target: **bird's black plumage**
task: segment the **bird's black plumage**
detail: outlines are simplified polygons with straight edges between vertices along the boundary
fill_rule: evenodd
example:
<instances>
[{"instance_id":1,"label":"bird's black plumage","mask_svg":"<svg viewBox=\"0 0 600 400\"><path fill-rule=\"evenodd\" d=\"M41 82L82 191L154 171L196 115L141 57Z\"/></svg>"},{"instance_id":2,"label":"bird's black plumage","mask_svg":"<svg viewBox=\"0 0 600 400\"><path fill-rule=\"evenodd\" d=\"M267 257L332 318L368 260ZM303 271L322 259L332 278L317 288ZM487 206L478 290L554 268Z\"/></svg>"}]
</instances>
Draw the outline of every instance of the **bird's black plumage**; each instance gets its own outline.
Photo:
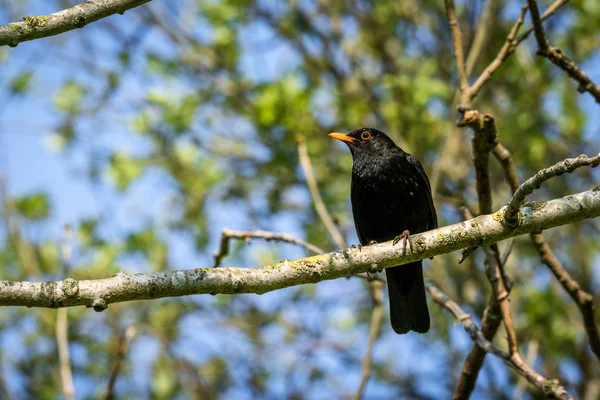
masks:
<instances>
[{"instance_id":1,"label":"bird's black plumage","mask_svg":"<svg viewBox=\"0 0 600 400\"><path fill-rule=\"evenodd\" d=\"M361 245L367 245L373 241L380 242L391 240L402 234L406 230L413 234L429 230L437 227L437 217L432 198L430 184L426 174L418 159L400 148L384 133L372 128L362 128L347 134L331 134L331 136L346 143L350 148L353 158L351 198L355 226ZM421 261L386 270L390 304L390 319L394 331L400 334L406 333L411 330L421 333L427 332L431 326L427 307Z\"/></svg>"}]
</instances>

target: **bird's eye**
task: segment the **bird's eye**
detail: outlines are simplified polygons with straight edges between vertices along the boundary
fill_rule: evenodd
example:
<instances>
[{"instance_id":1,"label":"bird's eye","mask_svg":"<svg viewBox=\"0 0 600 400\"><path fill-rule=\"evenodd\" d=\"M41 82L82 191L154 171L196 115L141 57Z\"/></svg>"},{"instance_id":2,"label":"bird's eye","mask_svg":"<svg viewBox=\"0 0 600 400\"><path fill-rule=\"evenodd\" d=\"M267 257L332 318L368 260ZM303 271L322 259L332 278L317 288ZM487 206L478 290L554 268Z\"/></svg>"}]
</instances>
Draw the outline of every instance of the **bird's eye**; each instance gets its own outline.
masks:
<instances>
[{"instance_id":1,"label":"bird's eye","mask_svg":"<svg viewBox=\"0 0 600 400\"><path fill-rule=\"evenodd\" d=\"M364 140L366 140L370 139L371 135L368 131L363 131L361 134L361 138Z\"/></svg>"}]
</instances>

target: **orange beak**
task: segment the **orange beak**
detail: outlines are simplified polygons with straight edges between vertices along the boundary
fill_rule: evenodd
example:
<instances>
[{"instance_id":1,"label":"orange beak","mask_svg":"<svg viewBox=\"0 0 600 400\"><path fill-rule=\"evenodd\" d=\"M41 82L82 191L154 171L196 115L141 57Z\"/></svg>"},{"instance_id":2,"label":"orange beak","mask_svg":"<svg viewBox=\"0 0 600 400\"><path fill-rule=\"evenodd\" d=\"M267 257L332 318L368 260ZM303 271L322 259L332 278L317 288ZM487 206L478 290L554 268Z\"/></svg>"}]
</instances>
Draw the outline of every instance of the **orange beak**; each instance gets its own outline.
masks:
<instances>
[{"instance_id":1,"label":"orange beak","mask_svg":"<svg viewBox=\"0 0 600 400\"><path fill-rule=\"evenodd\" d=\"M343 142L350 143L352 143L357 140L356 139L346 134L342 133L330 133L329 136L335 139L339 140Z\"/></svg>"}]
</instances>

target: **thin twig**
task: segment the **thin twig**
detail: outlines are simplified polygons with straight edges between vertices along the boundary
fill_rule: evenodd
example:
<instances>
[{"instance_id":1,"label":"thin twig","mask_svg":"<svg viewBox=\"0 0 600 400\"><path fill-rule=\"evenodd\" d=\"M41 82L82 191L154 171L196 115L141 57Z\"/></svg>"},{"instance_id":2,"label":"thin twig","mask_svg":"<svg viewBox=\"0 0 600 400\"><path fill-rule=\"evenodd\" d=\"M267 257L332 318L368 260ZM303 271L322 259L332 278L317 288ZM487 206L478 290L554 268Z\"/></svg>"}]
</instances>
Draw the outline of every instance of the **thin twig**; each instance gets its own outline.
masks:
<instances>
[{"instance_id":1,"label":"thin twig","mask_svg":"<svg viewBox=\"0 0 600 400\"><path fill-rule=\"evenodd\" d=\"M515 38L517 33L524 21L524 19L528 6L524 5L519 16L513 25L502 47L496 57L484 70L469 89L469 97L472 99L477 96L482 87L486 84L497 69L503 64L506 59L515 49Z\"/></svg>"},{"instance_id":2,"label":"thin twig","mask_svg":"<svg viewBox=\"0 0 600 400\"><path fill-rule=\"evenodd\" d=\"M311 194L315 208L320 219L338 247L342 249L347 247L344 237L335 224L332 218L327 210L319 192L317 182L313 172L312 164L309 157L305 139L301 136L298 141L298 148L299 160L305 176L309 190Z\"/></svg>"},{"instance_id":3,"label":"thin twig","mask_svg":"<svg viewBox=\"0 0 600 400\"><path fill-rule=\"evenodd\" d=\"M549 43L543 28L536 0L527 0L531 11L530 13L534 29L536 40L538 44L538 54L544 56L554 64L563 70L573 79L579 83L577 90L582 93L589 92L595 98L596 102L600 103L600 86L596 85L582 70L559 49L552 47Z\"/></svg>"},{"instance_id":4,"label":"thin twig","mask_svg":"<svg viewBox=\"0 0 600 400\"><path fill-rule=\"evenodd\" d=\"M549 267L551 271L579 308L583 318L584 326L588 335L590 347L598 360L600 360L600 333L595 321L595 309L592 295L582 289L578 282L566 271L550 249L549 245L545 242L540 234L533 234L532 239L541 257L542 262Z\"/></svg>"},{"instance_id":5,"label":"thin twig","mask_svg":"<svg viewBox=\"0 0 600 400\"><path fill-rule=\"evenodd\" d=\"M443 307L451 313L463 326L466 331L477 345L485 351L492 354L500 359L508 366L525 379L543 392L548 398L565 400L572 399L557 380L549 380L528 366L520 357L518 353L508 354L500 349L491 342L477 326L472 320L471 315L467 314L460 306L430 282L426 282L426 287L435 302Z\"/></svg>"},{"instance_id":6,"label":"thin twig","mask_svg":"<svg viewBox=\"0 0 600 400\"><path fill-rule=\"evenodd\" d=\"M353 398L354 400L358 400L362 399L366 385L370 377L371 371L373 349L381 328L383 317L383 284L380 280L379 282L372 282L370 286L371 295L373 300L373 307L371 317L369 339L366 352L362 362L362 372L360 384Z\"/></svg>"},{"instance_id":7,"label":"thin twig","mask_svg":"<svg viewBox=\"0 0 600 400\"><path fill-rule=\"evenodd\" d=\"M68 334L69 325L68 322L68 311L65 307L57 311L55 333L59 355L60 372L63 392L66 399L71 400L74 398L74 388L70 358ZM61 256L64 273L66 276L68 267L71 261L72 247L72 231L69 224L64 224L64 230Z\"/></svg>"},{"instance_id":8,"label":"thin twig","mask_svg":"<svg viewBox=\"0 0 600 400\"><path fill-rule=\"evenodd\" d=\"M444 0L445 8L453 40L453 49L459 81L459 88L461 95L461 106L468 106L470 102L469 95L469 86L465 63L464 51L460 27L457 19L455 7L453 0Z\"/></svg>"},{"instance_id":9,"label":"thin twig","mask_svg":"<svg viewBox=\"0 0 600 400\"><path fill-rule=\"evenodd\" d=\"M504 212L504 218L507 225L513 227L518 223L519 215L519 209L528 195L541 186L541 184L553 177L559 176L565 173L570 173L579 168L585 166L589 166L593 168L597 167L600 163L600 152L597 156L591 157L583 154L575 158L569 158L562 161L540 171L534 176L523 182L515 192L507 207Z\"/></svg>"},{"instance_id":10,"label":"thin twig","mask_svg":"<svg viewBox=\"0 0 600 400\"><path fill-rule=\"evenodd\" d=\"M119 340L115 352L115 360L113 368L108 382L105 400L112 400L116 398L114 392L114 387L117 379L120 373L123 360L136 333L136 329L134 325L130 325L126 330L122 337Z\"/></svg>"},{"instance_id":11,"label":"thin twig","mask_svg":"<svg viewBox=\"0 0 600 400\"><path fill-rule=\"evenodd\" d=\"M227 228L223 228L221 238L219 250L214 255L215 260L213 266L215 268L219 266L223 258L227 256L229 252L229 239L236 239L248 241L252 238L257 238L271 241L284 242L300 246L316 254L320 254L325 253L325 251L314 245L297 238L290 234L286 233L281 233L259 230L247 230L243 231L239 230L234 230Z\"/></svg>"},{"instance_id":12,"label":"thin twig","mask_svg":"<svg viewBox=\"0 0 600 400\"><path fill-rule=\"evenodd\" d=\"M59 355L60 372L63 392L66 399L71 400L74 398L74 388L70 360L68 337L68 317L67 315L68 309L64 308L60 308L57 312L55 333Z\"/></svg>"}]
</instances>

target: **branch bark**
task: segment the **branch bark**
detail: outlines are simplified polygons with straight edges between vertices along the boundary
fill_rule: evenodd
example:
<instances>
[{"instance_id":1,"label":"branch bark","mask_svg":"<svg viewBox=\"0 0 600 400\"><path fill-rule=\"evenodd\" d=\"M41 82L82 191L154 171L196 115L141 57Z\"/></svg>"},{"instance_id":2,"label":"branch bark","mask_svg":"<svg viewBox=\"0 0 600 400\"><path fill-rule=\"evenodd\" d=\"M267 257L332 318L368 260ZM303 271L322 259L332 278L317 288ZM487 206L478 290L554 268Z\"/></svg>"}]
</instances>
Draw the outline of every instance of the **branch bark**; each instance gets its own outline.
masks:
<instances>
[{"instance_id":1,"label":"branch bark","mask_svg":"<svg viewBox=\"0 0 600 400\"><path fill-rule=\"evenodd\" d=\"M114 14L122 14L129 9L134 8L149 2L150 0L96 0L85 2L49 15L41 16L28 16L19 21L0 26L0 46L7 45L15 48L19 43L36 39L57 35L65 32L83 27L91 23Z\"/></svg>"},{"instance_id":2,"label":"branch bark","mask_svg":"<svg viewBox=\"0 0 600 400\"><path fill-rule=\"evenodd\" d=\"M254 268L201 268L189 270L154 273L131 273L121 272L110 278L91 280L66 279L58 282L29 282L0 281L0 305L57 308L84 305L99 311L106 309L110 303L198 294L216 294L263 293L287 287L339 278L401 265L476 245L487 246L508 238L600 216L600 186L592 190L542 203L525 204L520 212L523 217L515 228L506 227L503 219L504 209L490 215L481 216L470 220L412 236L415 250L403 253L402 246L395 246L390 242L309 257L291 261L287 260L271 265Z\"/></svg>"}]
</instances>

